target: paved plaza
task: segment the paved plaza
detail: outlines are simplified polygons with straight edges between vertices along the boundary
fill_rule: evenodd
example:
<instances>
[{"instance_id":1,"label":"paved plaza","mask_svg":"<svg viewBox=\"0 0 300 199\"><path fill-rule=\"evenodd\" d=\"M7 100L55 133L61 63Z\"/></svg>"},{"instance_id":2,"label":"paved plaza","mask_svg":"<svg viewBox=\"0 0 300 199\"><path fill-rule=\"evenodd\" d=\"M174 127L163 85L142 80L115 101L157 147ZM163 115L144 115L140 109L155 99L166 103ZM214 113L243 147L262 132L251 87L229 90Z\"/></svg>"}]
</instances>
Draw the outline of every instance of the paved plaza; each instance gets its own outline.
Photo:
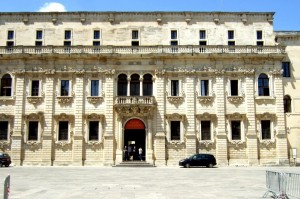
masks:
<instances>
[{"instance_id":1,"label":"paved plaza","mask_svg":"<svg viewBox=\"0 0 300 199\"><path fill-rule=\"evenodd\" d=\"M178 167L129 168L102 167L28 167L14 166L16 167L0 168L1 190L1 198L3 194L3 182L8 173L11 177L11 189L10 198L21 199L86 199L98 198L100 199L125 198L132 199L138 198L153 199L158 198L162 199L185 198L203 198L207 199L218 198L261 198L266 191L265 184L265 170L269 170L295 172L299 172L300 167L227 167L205 168L191 168L187 169Z\"/></svg>"}]
</instances>

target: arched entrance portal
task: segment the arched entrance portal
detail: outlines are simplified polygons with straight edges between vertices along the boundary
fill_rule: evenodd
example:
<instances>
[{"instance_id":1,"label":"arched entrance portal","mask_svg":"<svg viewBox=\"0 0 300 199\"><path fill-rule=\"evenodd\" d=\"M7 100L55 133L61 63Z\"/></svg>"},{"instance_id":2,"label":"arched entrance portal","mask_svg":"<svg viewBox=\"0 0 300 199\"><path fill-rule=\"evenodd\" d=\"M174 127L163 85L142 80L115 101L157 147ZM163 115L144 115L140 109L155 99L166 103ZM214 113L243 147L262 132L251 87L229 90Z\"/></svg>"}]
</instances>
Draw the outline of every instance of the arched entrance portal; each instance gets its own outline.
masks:
<instances>
[{"instance_id":1,"label":"arched entrance portal","mask_svg":"<svg viewBox=\"0 0 300 199\"><path fill-rule=\"evenodd\" d=\"M131 146L132 151L131 158L133 160L139 160L138 153L138 149L141 147L143 151L142 157L143 155L143 160L145 160L146 148L146 139L145 126L143 122L141 120L137 119L130 119L126 124L124 130L125 128L124 135L124 146L127 146L128 150ZM135 152L133 152L134 147L136 148Z\"/></svg>"}]
</instances>

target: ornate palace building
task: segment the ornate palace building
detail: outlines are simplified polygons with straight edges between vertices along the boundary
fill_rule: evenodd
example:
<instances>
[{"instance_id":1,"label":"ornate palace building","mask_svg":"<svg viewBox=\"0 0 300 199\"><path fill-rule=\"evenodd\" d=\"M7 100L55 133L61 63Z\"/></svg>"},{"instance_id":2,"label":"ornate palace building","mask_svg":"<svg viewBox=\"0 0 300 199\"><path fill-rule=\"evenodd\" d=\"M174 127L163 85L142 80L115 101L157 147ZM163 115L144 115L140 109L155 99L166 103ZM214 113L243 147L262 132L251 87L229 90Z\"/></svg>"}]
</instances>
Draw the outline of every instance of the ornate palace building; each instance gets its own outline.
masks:
<instances>
[{"instance_id":1,"label":"ornate palace building","mask_svg":"<svg viewBox=\"0 0 300 199\"><path fill-rule=\"evenodd\" d=\"M131 147L142 148L145 161L158 166L177 165L179 160L195 153L209 153L215 155L218 165L289 165L300 159L300 154L294 160L292 154L300 150L300 95L297 91L300 87L299 78L300 32L273 32L273 13L265 12L75 12L65 13L0 13L0 77L1 81L0 112L0 150L9 153L15 165L115 165L123 162L123 147Z\"/></svg>"}]
</instances>

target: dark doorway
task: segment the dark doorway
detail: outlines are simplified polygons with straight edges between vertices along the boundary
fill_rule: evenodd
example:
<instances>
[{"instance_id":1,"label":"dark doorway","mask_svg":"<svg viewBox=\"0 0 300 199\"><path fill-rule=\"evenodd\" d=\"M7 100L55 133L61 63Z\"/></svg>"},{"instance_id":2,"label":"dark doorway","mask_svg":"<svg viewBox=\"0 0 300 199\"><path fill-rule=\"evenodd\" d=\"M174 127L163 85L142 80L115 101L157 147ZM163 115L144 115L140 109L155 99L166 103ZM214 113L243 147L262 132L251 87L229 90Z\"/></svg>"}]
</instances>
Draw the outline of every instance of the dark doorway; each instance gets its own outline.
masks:
<instances>
[{"instance_id":1,"label":"dark doorway","mask_svg":"<svg viewBox=\"0 0 300 199\"><path fill-rule=\"evenodd\" d=\"M132 151L131 158L131 160L140 160L139 157L138 149L141 147L143 151L142 156L144 161L145 159L145 147L146 149L145 140L145 129L125 129L124 136L124 146L127 146L127 148L131 147ZM133 150L135 146L135 153Z\"/></svg>"}]
</instances>

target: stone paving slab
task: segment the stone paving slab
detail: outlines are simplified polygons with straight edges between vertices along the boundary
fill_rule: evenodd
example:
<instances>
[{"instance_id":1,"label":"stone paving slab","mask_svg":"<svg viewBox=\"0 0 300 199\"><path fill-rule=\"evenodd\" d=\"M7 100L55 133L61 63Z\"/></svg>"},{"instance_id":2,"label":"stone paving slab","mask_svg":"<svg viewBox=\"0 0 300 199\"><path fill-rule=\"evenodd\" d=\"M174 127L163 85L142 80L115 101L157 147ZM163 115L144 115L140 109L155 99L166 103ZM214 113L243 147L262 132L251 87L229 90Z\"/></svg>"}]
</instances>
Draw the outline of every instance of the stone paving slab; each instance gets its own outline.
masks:
<instances>
[{"instance_id":1,"label":"stone paving slab","mask_svg":"<svg viewBox=\"0 0 300 199\"><path fill-rule=\"evenodd\" d=\"M0 168L1 187L0 188L1 198L3 194L3 182L8 173L11 175L11 188L10 199L90 199L94 198L105 199L121 198L126 199L170 199L183 198L187 199L202 198L207 198L211 199L218 198L261 198L266 191L265 184L265 170L270 170L292 172L300 172L300 167L230 167L208 168L197 168L165 167L143 168L91 167L25 167L15 166L17 167Z\"/></svg>"}]
</instances>

